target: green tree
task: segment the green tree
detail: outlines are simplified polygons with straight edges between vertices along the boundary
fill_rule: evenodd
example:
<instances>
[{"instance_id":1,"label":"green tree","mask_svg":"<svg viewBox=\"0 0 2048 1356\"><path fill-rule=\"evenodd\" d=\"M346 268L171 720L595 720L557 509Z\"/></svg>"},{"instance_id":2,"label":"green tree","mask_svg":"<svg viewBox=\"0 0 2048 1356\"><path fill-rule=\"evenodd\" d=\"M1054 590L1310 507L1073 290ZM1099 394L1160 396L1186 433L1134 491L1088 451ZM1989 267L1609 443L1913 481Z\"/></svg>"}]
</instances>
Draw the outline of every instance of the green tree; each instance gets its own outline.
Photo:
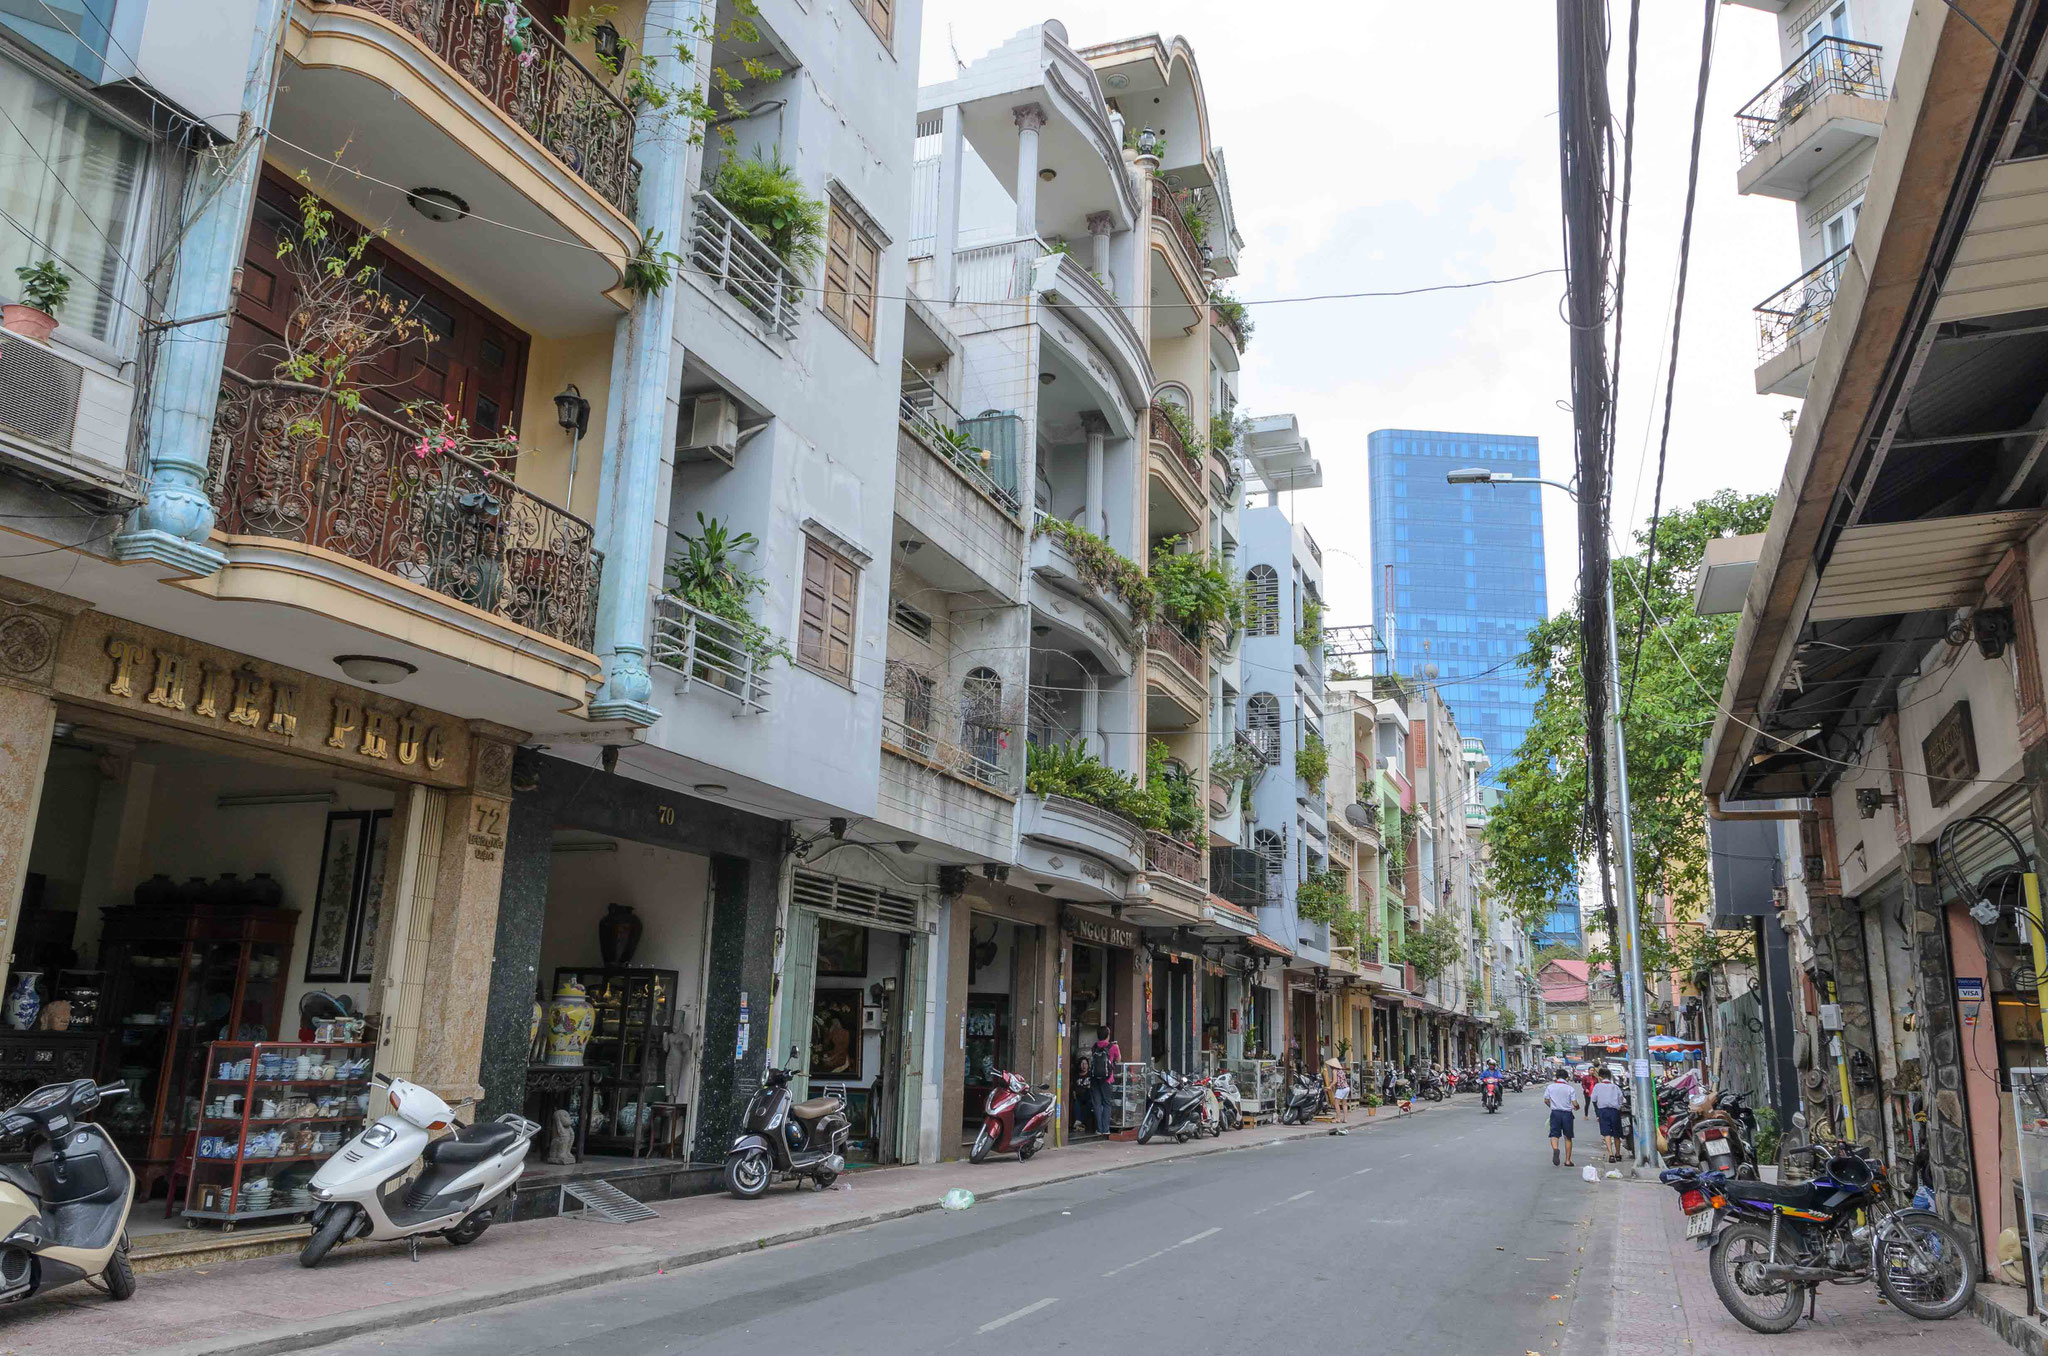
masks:
<instances>
[{"instance_id":1,"label":"green tree","mask_svg":"<svg viewBox=\"0 0 2048 1356\"><path fill-rule=\"evenodd\" d=\"M1723 491L1665 515L1657 526L1654 568L1646 581L1643 569L1648 533L1636 533L1637 551L1615 562L1614 588L1638 891L1671 894L1677 919L1697 918L1707 899L1707 840L1700 776L1701 747L1715 717L1715 698L1730 660L1737 615L1699 617L1693 609L1692 582L1709 539L1763 531L1774 497ZM1533 721L1503 781L1503 796L1486 829L1493 854L1488 879L1498 894L1530 928L1581 893L1580 863L1592 856L1594 843L1588 809L1585 687L1580 662L1578 609L1573 606L1535 628L1521 661L1529 686L1540 690ZM1667 933L1656 928L1638 899L1646 971L1668 970L1677 959ZM1648 596L1653 620L1643 627L1643 597Z\"/></svg>"}]
</instances>

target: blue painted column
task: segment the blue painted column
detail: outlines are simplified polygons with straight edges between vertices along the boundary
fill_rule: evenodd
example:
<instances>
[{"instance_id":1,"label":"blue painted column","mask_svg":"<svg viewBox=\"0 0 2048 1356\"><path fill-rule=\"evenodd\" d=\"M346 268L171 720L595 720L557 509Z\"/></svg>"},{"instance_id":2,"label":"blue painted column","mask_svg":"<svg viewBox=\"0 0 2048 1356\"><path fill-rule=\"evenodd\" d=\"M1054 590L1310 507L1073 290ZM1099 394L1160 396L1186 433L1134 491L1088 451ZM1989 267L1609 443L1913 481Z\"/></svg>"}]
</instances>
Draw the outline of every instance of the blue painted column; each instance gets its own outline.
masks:
<instances>
[{"instance_id":1,"label":"blue painted column","mask_svg":"<svg viewBox=\"0 0 2048 1356\"><path fill-rule=\"evenodd\" d=\"M590 704L590 717L647 726L658 719L647 665L657 509L662 492L663 444L669 395L675 385L672 359L678 274L659 292L637 294L626 328L622 369L615 362L614 383L619 411L616 442L604 458L608 476L597 521L603 526L606 557L598 601L597 646L606 668L605 686ZM649 108L639 118L633 151L641 167L637 224L645 239L660 233L660 248L682 251L682 181L689 153L689 126L680 118ZM697 74L677 53L678 43L693 43L687 17L699 8L695 0L649 0L642 47L653 62L652 78L660 85L675 85Z\"/></svg>"},{"instance_id":2,"label":"blue painted column","mask_svg":"<svg viewBox=\"0 0 2048 1356\"><path fill-rule=\"evenodd\" d=\"M193 576L211 575L227 562L209 541L216 517L206 487L212 428L230 325L225 316L181 326L165 332L147 397L147 498L111 545L116 560L153 561ZM261 148L274 100L285 0L257 0L237 140L219 158L197 157L184 200L192 221L178 246L165 310L169 320L225 312L231 307L262 156Z\"/></svg>"}]
</instances>

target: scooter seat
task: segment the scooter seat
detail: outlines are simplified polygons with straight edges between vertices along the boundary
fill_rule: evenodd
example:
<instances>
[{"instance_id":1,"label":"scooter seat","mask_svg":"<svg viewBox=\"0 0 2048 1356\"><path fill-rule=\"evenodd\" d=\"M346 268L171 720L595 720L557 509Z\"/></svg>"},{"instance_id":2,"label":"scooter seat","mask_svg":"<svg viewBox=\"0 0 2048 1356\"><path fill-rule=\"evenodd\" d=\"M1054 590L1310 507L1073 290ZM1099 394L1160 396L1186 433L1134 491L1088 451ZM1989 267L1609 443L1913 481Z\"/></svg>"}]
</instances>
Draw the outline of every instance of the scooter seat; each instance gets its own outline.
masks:
<instances>
[{"instance_id":1,"label":"scooter seat","mask_svg":"<svg viewBox=\"0 0 2048 1356\"><path fill-rule=\"evenodd\" d=\"M504 1151L517 1141L520 1133L511 1126L497 1121L456 1128L451 1136L429 1144L423 1154L424 1162L436 1165L451 1165L481 1162Z\"/></svg>"},{"instance_id":2,"label":"scooter seat","mask_svg":"<svg viewBox=\"0 0 2048 1356\"><path fill-rule=\"evenodd\" d=\"M40 1200L42 1195L42 1189L33 1174L26 1166L13 1164L0 1164L0 1178L27 1194L31 1199Z\"/></svg>"},{"instance_id":3,"label":"scooter seat","mask_svg":"<svg viewBox=\"0 0 2048 1356\"><path fill-rule=\"evenodd\" d=\"M790 1114L797 1119L805 1121L815 1120L843 1109L843 1104L838 1097L829 1095L812 1098L791 1106Z\"/></svg>"}]
</instances>

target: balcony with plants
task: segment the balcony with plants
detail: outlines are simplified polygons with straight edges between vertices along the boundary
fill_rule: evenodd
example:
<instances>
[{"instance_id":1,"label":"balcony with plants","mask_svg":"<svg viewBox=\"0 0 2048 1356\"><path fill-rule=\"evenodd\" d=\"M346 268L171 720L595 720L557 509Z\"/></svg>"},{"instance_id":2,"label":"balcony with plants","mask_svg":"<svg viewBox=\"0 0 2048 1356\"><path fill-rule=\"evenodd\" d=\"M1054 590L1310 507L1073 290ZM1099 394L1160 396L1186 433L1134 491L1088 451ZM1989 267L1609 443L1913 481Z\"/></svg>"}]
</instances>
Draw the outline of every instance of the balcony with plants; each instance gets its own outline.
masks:
<instances>
[{"instance_id":1,"label":"balcony with plants","mask_svg":"<svg viewBox=\"0 0 2048 1356\"><path fill-rule=\"evenodd\" d=\"M1242 622L1242 587L1234 573L1223 566L1220 558L1193 550L1180 550L1184 539L1170 536L1154 547L1149 578L1155 595L1155 613L1147 631L1148 650L1171 670L1178 697L1198 721L1207 710L1208 671L1203 642L1212 629Z\"/></svg>"},{"instance_id":2,"label":"balcony with plants","mask_svg":"<svg viewBox=\"0 0 2048 1356\"><path fill-rule=\"evenodd\" d=\"M785 341L794 340L805 308L806 289L823 261L828 212L823 200L812 195L776 149L743 154L729 148L706 174L701 188L692 198L686 259L688 276L707 291L723 296L762 333Z\"/></svg>"},{"instance_id":3,"label":"balcony with plants","mask_svg":"<svg viewBox=\"0 0 2048 1356\"><path fill-rule=\"evenodd\" d=\"M1211 287L1208 294L1210 324L1219 344L1215 349L1215 355L1226 370L1235 370L1253 332L1255 325L1244 303L1222 287Z\"/></svg>"},{"instance_id":4,"label":"balcony with plants","mask_svg":"<svg viewBox=\"0 0 2048 1356\"><path fill-rule=\"evenodd\" d=\"M1020 809L1020 833L1058 848L1089 854L1129 874L1143 869L1145 836L1154 825L1165 825L1163 810L1137 779L1106 764L1079 739L1064 743L1028 745L1025 796Z\"/></svg>"},{"instance_id":5,"label":"balcony with plants","mask_svg":"<svg viewBox=\"0 0 2048 1356\"><path fill-rule=\"evenodd\" d=\"M1027 539L1016 482L1023 421L1015 414L992 411L974 418L964 417L934 382L906 363L900 387L895 502L899 541L917 542L918 557L902 561L941 587L985 591L1006 602L1018 601Z\"/></svg>"},{"instance_id":6,"label":"balcony with plants","mask_svg":"<svg viewBox=\"0 0 2048 1356\"><path fill-rule=\"evenodd\" d=\"M1152 495L1154 528L1194 535L1206 516L1207 497L1203 484L1208 441L1185 408L1168 400L1152 404L1149 415L1149 443L1155 483L1163 485L1172 498L1165 502L1157 492Z\"/></svg>"},{"instance_id":7,"label":"balcony with plants","mask_svg":"<svg viewBox=\"0 0 2048 1356\"><path fill-rule=\"evenodd\" d=\"M650 660L678 677L677 693L701 692L746 714L763 714L770 708L774 669L792 658L787 642L755 618L758 601L768 592L765 580L751 569L759 540L699 512L696 532L678 532L666 567L667 587L656 597Z\"/></svg>"},{"instance_id":8,"label":"balcony with plants","mask_svg":"<svg viewBox=\"0 0 2048 1356\"><path fill-rule=\"evenodd\" d=\"M1197 195L1155 176L1151 185L1152 246L1166 261L1182 299L1165 309L1171 313L1162 318L1156 306L1152 329L1155 340L1170 334L1183 334L1207 314L1209 290L1201 283L1206 263L1210 225ZM1180 317L1184 310L1188 318L1183 322Z\"/></svg>"},{"instance_id":9,"label":"balcony with plants","mask_svg":"<svg viewBox=\"0 0 2048 1356\"><path fill-rule=\"evenodd\" d=\"M452 405L421 395L439 333L383 276L369 234L349 228L324 202L306 193L297 202L298 219L279 223L276 269L293 302L278 331L237 337L222 373L206 484L230 560L218 596L241 596L244 563L320 592L295 599L309 612L358 617L382 635L414 631L397 616L433 615L476 640L517 652L552 647L552 658L589 668L602 559L590 524L518 482L518 431L486 413L484 404ZM426 597L461 606L432 608ZM371 622L365 604L386 619Z\"/></svg>"},{"instance_id":10,"label":"balcony with plants","mask_svg":"<svg viewBox=\"0 0 2048 1356\"><path fill-rule=\"evenodd\" d=\"M1883 79L1883 49L1874 44L1828 35L1821 38L1777 75L1735 115L1739 146L1738 191L1788 199L1799 199L1851 153L1876 141L1884 128L1890 97Z\"/></svg>"},{"instance_id":11,"label":"balcony with plants","mask_svg":"<svg viewBox=\"0 0 2048 1356\"><path fill-rule=\"evenodd\" d=\"M1131 674L1135 658L1132 647L1155 610L1154 586L1143 569L1102 537L1075 522L1046 515L1035 520L1031 554L1032 602L1036 623L1049 626L1073 646L1091 651L1111 673ZM1086 612L1077 616L1073 604L1078 602Z\"/></svg>"}]
</instances>

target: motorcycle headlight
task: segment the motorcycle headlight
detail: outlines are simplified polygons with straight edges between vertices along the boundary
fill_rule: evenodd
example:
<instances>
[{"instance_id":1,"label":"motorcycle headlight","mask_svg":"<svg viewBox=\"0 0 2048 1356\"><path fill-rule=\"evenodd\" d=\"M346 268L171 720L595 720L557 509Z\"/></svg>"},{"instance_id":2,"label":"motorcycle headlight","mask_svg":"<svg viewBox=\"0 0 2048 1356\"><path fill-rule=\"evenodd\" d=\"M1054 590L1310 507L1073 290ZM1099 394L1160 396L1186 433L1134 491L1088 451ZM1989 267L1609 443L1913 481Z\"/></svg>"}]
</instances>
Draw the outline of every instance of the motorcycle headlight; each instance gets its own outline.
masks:
<instances>
[{"instance_id":1,"label":"motorcycle headlight","mask_svg":"<svg viewBox=\"0 0 2048 1356\"><path fill-rule=\"evenodd\" d=\"M394 1127L380 1121L363 1132L362 1141L366 1147L375 1149L384 1147L392 1143L397 1136Z\"/></svg>"},{"instance_id":2,"label":"motorcycle headlight","mask_svg":"<svg viewBox=\"0 0 2048 1356\"><path fill-rule=\"evenodd\" d=\"M317 1186L311 1186L308 1191L312 1198L323 1203L332 1199L332 1193L325 1188Z\"/></svg>"}]
</instances>

